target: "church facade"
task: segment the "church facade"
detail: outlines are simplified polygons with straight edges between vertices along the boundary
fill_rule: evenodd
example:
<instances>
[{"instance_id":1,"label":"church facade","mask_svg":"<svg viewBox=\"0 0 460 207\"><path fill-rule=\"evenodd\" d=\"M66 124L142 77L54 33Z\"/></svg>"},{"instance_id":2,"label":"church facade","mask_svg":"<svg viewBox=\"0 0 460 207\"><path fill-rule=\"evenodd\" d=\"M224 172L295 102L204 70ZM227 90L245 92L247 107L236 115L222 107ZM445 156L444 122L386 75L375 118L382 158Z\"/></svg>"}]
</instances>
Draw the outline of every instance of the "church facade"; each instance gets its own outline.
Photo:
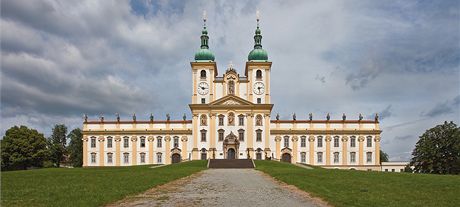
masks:
<instances>
[{"instance_id":1,"label":"church facade","mask_svg":"<svg viewBox=\"0 0 460 207\"><path fill-rule=\"evenodd\" d=\"M166 120L157 120L151 115L150 120L142 121L133 116L132 120L120 120L119 116L114 120L106 120L102 117L98 120L85 120L83 124L83 166L125 166L151 164L170 164L189 160L210 159L268 159L296 163L302 163L330 168L365 170L380 170L380 131L377 114L374 120L364 120L360 114L357 120L348 120L345 114L340 120L331 120L329 114L323 119L314 119L312 114L305 120L296 119L295 113L291 120L280 120L278 115L272 116L271 90L270 86L272 62L269 61L267 52L261 47L262 36L258 21L254 37L255 43L254 48L249 54L243 74L238 74L231 64L227 69L220 74L213 54L209 49L208 42L209 36L205 25L202 31L200 48L191 64L192 92L190 108L193 119L173 120L167 115Z\"/></svg>"}]
</instances>

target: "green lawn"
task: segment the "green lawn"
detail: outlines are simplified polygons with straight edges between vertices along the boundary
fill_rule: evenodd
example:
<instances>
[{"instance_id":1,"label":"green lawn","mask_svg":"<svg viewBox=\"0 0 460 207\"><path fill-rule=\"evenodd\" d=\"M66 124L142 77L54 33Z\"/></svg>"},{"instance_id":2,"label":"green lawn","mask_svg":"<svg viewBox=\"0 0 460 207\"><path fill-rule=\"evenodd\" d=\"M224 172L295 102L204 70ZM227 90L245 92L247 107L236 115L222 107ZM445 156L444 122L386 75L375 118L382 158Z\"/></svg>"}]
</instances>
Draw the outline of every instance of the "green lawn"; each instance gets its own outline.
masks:
<instances>
[{"instance_id":1,"label":"green lawn","mask_svg":"<svg viewBox=\"0 0 460 207\"><path fill-rule=\"evenodd\" d=\"M138 194L157 185L163 184L176 179L187 176L202 170L206 169L206 161L191 161L152 169L151 166L117 167L93 168L73 168L75 169L53 168L23 171L1 172L1 206L98 206L118 200L130 195Z\"/></svg>"},{"instance_id":2,"label":"green lawn","mask_svg":"<svg viewBox=\"0 0 460 207\"><path fill-rule=\"evenodd\" d=\"M272 161L255 161L256 169L264 172L283 182L294 185L314 196L320 197L335 206L433 206L460 206L460 176L450 175L440 175L397 173L371 172L343 170L332 170L317 168L310 170L306 169L290 164Z\"/></svg>"}]
</instances>

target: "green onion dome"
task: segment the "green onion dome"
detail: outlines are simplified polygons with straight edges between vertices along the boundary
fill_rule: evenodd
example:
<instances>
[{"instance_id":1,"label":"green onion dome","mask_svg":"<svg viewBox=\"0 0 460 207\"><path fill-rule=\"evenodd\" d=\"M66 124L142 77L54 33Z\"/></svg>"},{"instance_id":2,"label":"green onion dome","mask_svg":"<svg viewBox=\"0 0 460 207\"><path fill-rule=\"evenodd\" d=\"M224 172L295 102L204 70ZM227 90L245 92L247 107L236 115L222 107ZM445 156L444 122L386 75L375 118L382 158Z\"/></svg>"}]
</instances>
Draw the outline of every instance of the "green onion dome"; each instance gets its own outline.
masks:
<instances>
[{"instance_id":1,"label":"green onion dome","mask_svg":"<svg viewBox=\"0 0 460 207\"><path fill-rule=\"evenodd\" d=\"M268 61L268 54L262 47L261 41L262 39L261 31L259 27L259 25L257 25L257 29L256 29L254 38L255 42L254 49L249 53L248 57L248 61Z\"/></svg>"},{"instance_id":2,"label":"green onion dome","mask_svg":"<svg viewBox=\"0 0 460 207\"><path fill-rule=\"evenodd\" d=\"M214 55L209 49L208 42L209 38L207 34L207 31L206 26L203 27L201 38L201 45L200 50L195 53L195 61L205 61L205 62L209 61L213 61L215 60L215 56Z\"/></svg>"}]
</instances>

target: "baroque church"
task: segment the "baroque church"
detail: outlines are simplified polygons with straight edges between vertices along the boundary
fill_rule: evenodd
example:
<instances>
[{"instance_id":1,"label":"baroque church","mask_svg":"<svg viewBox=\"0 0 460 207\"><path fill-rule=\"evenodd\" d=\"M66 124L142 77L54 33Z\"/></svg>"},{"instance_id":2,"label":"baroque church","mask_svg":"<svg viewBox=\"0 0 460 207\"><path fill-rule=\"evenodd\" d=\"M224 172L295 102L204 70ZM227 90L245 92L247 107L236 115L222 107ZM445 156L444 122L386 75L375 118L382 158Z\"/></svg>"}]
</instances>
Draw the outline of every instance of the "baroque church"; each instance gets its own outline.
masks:
<instances>
[{"instance_id":1,"label":"baroque church","mask_svg":"<svg viewBox=\"0 0 460 207\"><path fill-rule=\"evenodd\" d=\"M89 120L86 116L83 125L83 166L124 166L154 164L168 164L191 160L222 159L268 159L294 163L301 163L329 168L368 170L380 170L380 136L381 132L377 114L374 120L364 120L360 114L357 120L349 120L344 114L341 120L331 120L329 114L323 119L313 119L312 113L307 120L296 119L295 113L291 120L280 120L278 115L272 116L271 90L270 86L272 63L262 45L262 36L258 17L254 40L254 48L249 54L243 74L238 74L232 65L219 73L214 55L209 48L208 42L209 38L205 18L201 38L201 46L191 63L192 91L190 108L193 119L173 120L167 115L165 120L155 120L152 114L149 120L137 120L134 114L132 120L120 120L119 116L114 120L104 120L102 115L99 120Z\"/></svg>"}]
</instances>

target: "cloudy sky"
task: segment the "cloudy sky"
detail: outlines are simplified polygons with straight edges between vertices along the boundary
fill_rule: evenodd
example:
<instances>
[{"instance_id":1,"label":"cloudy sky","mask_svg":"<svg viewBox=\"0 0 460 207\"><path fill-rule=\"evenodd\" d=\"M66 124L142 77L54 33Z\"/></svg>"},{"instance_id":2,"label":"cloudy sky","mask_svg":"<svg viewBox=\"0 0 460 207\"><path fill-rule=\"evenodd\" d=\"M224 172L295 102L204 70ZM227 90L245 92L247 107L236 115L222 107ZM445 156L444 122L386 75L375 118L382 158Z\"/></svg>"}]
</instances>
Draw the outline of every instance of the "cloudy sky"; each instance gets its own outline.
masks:
<instances>
[{"instance_id":1,"label":"cloudy sky","mask_svg":"<svg viewBox=\"0 0 460 207\"><path fill-rule=\"evenodd\" d=\"M107 119L114 119L117 112L126 120L135 112L139 119L147 119L152 112L160 120L169 112L174 119L180 119L185 112L190 117L189 106L192 90L190 62L201 44L199 38L202 27L202 11L207 10L210 48L215 54L219 70L223 72L231 60L241 74L248 54L253 47L256 9L261 11L262 43L273 63L271 79L273 114L279 113L282 118L289 118L294 111L298 118L306 118L311 111L316 119L324 119L327 113L339 120L342 113L346 113L349 119L356 119L360 112L370 119L375 112L381 115L382 149L389 153L392 160L407 160L419 136L426 130L446 120L460 123L460 1L205 1L94 1L55 1L1 0L1 136L10 126L27 125L49 135L54 124L63 123L71 128L81 127L83 114L87 113L91 119L96 119L102 112Z\"/></svg>"}]
</instances>

